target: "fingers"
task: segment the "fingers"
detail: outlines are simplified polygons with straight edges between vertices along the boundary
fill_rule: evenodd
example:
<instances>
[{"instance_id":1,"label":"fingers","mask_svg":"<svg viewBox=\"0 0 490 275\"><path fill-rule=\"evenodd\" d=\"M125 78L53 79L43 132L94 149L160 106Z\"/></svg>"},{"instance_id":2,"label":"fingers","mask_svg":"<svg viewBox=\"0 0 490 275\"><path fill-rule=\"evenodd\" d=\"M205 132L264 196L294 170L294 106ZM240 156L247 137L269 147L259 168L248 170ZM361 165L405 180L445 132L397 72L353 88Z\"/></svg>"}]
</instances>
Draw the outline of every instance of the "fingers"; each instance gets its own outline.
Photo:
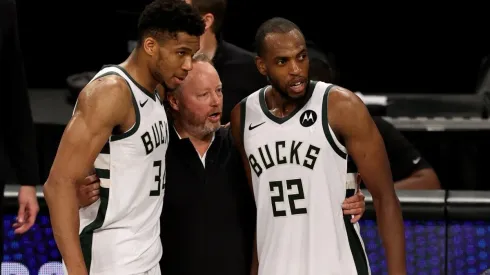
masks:
<instances>
[{"instance_id":1,"label":"fingers","mask_svg":"<svg viewBox=\"0 0 490 275\"><path fill-rule=\"evenodd\" d=\"M17 222L20 223L24 223L26 219L25 215L26 207L27 204L25 203L19 203L19 208L17 216Z\"/></svg>"},{"instance_id":2,"label":"fingers","mask_svg":"<svg viewBox=\"0 0 490 275\"><path fill-rule=\"evenodd\" d=\"M356 194L350 197L349 197L344 200L344 204L346 203L363 202L364 202L365 198L364 194L359 190Z\"/></svg>"},{"instance_id":3,"label":"fingers","mask_svg":"<svg viewBox=\"0 0 490 275\"><path fill-rule=\"evenodd\" d=\"M353 196L346 198L343 203L344 204L354 203L359 201L359 197L355 195L354 194Z\"/></svg>"},{"instance_id":4,"label":"fingers","mask_svg":"<svg viewBox=\"0 0 490 275\"><path fill-rule=\"evenodd\" d=\"M362 201L358 201L353 203L344 203L342 206L344 215L353 215L351 222L354 223L358 222L361 218L365 210L365 204L363 200Z\"/></svg>"},{"instance_id":5,"label":"fingers","mask_svg":"<svg viewBox=\"0 0 490 275\"><path fill-rule=\"evenodd\" d=\"M365 197L363 193L361 191L358 185L358 189L355 195L345 199L342 205L344 215L349 215L354 216L350 219L352 223L357 223L362 217L365 210ZM358 175L358 182L360 182L360 175Z\"/></svg>"},{"instance_id":6,"label":"fingers","mask_svg":"<svg viewBox=\"0 0 490 275\"><path fill-rule=\"evenodd\" d=\"M25 224L19 224L17 228L14 231L15 234L23 234L29 230L30 228L27 223L23 223Z\"/></svg>"},{"instance_id":7,"label":"fingers","mask_svg":"<svg viewBox=\"0 0 490 275\"><path fill-rule=\"evenodd\" d=\"M27 218L27 221L24 225L19 228L17 234L22 234L28 231L35 223L35 222L37 215L37 210L36 213L30 213L29 211L29 214ZM33 211L35 211L34 209Z\"/></svg>"},{"instance_id":8,"label":"fingers","mask_svg":"<svg viewBox=\"0 0 490 275\"><path fill-rule=\"evenodd\" d=\"M91 196L81 201L80 202L79 204L81 208L87 207L94 203L95 202L99 199L99 195L97 194L98 195Z\"/></svg>"},{"instance_id":9,"label":"fingers","mask_svg":"<svg viewBox=\"0 0 490 275\"><path fill-rule=\"evenodd\" d=\"M359 214L357 215L353 215L355 216L351 219L351 223L356 223L361 219L362 215L363 214Z\"/></svg>"},{"instance_id":10,"label":"fingers","mask_svg":"<svg viewBox=\"0 0 490 275\"><path fill-rule=\"evenodd\" d=\"M100 189L98 188L96 189L94 189L88 192L88 195L90 196L97 197L97 199L100 193Z\"/></svg>"},{"instance_id":11,"label":"fingers","mask_svg":"<svg viewBox=\"0 0 490 275\"><path fill-rule=\"evenodd\" d=\"M93 194L98 194L100 187L100 183L97 179L97 181L90 184L86 184L81 186L80 189L80 191L87 194L92 194L93 192L97 192Z\"/></svg>"},{"instance_id":12,"label":"fingers","mask_svg":"<svg viewBox=\"0 0 490 275\"><path fill-rule=\"evenodd\" d=\"M95 202L99 199L99 196L97 195L95 196L93 196L89 198L89 203L91 204Z\"/></svg>"},{"instance_id":13,"label":"fingers","mask_svg":"<svg viewBox=\"0 0 490 275\"><path fill-rule=\"evenodd\" d=\"M354 215L361 214L363 212L363 208L354 208L350 209L344 209L343 211L344 215Z\"/></svg>"},{"instance_id":14,"label":"fingers","mask_svg":"<svg viewBox=\"0 0 490 275\"><path fill-rule=\"evenodd\" d=\"M37 215L39 211L39 208L37 204L33 203L32 205L28 203L25 207L24 214L24 219L21 223L19 218L16 223L13 224L14 232L16 234L23 234L27 232L35 223Z\"/></svg>"},{"instance_id":15,"label":"fingers","mask_svg":"<svg viewBox=\"0 0 490 275\"><path fill-rule=\"evenodd\" d=\"M78 181L78 184L82 186L86 186L94 183L99 181L98 177L94 174L88 176L82 180Z\"/></svg>"}]
</instances>

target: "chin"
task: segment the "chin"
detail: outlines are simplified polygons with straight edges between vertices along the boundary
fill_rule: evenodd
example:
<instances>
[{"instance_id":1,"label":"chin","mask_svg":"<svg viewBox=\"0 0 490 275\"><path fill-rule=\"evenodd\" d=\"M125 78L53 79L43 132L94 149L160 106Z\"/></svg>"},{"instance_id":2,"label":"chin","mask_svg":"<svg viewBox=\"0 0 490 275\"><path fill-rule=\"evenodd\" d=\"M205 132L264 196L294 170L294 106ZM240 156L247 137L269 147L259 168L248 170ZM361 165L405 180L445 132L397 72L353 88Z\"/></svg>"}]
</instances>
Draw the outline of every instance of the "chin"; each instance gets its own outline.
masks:
<instances>
[{"instance_id":1,"label":"chin","mask_svg":"<svg viewBox=\"0 0 490 275\"><path fill-rule=\"evenodd\" d=\"M293 99L300 99L304 97L306 92L307 91L303 91L300 93L289 93L288 96Z\"/></svg>"},{"instance_id":2,"label":"chin","mask_svg":"<svg viewBox=\"0 0 490 275\"><path fill-rule=\"evenodd\" d=\"M164 81L163 83L162 81L162 84L165 89L166 90L173 91L177 89L179 85L173 84L175 83L168 84L168 83Z\"/></svg>"},{"instance_id":3,"label":"chin","mask_svg":"<svg viewBox=\"0 0 490 275\"><path fill-rule=\"evenodd\" d=\"M221 123L219 122L215 122L217 123L208 123L205 128L206 128L207 132L210 133L217 131L221 126Z\"/></svg>"}]
</instances>

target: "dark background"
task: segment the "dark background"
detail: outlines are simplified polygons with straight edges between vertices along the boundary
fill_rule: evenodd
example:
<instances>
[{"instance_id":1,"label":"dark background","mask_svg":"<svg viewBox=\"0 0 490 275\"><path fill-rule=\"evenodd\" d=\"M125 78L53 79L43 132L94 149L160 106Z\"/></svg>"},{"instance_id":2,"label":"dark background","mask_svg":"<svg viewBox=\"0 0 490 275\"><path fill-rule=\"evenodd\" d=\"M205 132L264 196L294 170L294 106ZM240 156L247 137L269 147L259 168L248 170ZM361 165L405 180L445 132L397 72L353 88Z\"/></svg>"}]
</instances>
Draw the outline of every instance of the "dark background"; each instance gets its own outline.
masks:
<instances>
[{"instance_id":1,"label":"dark background","mask_svg":"<svg viewBox=\"0 0 490 275\"><path fill-rule=\"evenodd\" d=\"M224 38L228 41L249 50L253 50L255 32L261 23L274 16L286 17L299 25L308 40L312 40L326 52L333 54L339 77L336 83L353 91L360 91L365 94L387 94L398 99L390 102L388 116L432 117L442 114L448 118L470 113L474 116L479 116L481 101L458 105L463 99L442 100L444 94L474 94L481 60L490 53L489 26L485 7L456 2L429 6L413 3L375 5L371 3L359 3L306 0L301 1L269 0L228 0L229 4L224 26ZM126 1L107 0L103 1L90 0L74 2L17 0L21 41L36 124L36 136L39 154L41 183L46 179L57 149L59 141L72 108L66 101L66 91L50 93L46 90L67 88L66 79L70 75L86 71L98 71L103 64L119 64L128 57L128 41L135 39L138 14L150 0ZM439 177L443 189L456 190L489 190L488 177L489 131L478 130L433 132L424 130L402 131L434 168ZM52 112L51 116L66 117L66 122L56 123L37 117L62 108L68 108L67 112ZM428 94L429 99L435 94L442 96L433 100L411 100L409 94Z\"/></svg>"},{"instance_id":2,"label":"dark background","mask_svg":"<svg viewBox=\"0 0 490 275\"><path fill-rule=\"evenodd\" d=\"M322 49L335 55L340 74L339 84L353 90L369 94L396 93L473 93L480 61L490 51L487 40L488 26L484 7L472 6L461 1L450 4L421 5L414 3L381 5L309 0L300 1L256 0L230 0L224 32L225 39L251 51L256 28L265 20L274 16L286 17L298 24L308 38L320 45ZM22 47L23 47L30 88L65 88L65 78L71 74L89 70L98 70L102 64L123 62L127 55L127 39L133 39L137 22L137 14L149 0L133 1L48 1L18 0Z\"/></svg>"}]
</instances>

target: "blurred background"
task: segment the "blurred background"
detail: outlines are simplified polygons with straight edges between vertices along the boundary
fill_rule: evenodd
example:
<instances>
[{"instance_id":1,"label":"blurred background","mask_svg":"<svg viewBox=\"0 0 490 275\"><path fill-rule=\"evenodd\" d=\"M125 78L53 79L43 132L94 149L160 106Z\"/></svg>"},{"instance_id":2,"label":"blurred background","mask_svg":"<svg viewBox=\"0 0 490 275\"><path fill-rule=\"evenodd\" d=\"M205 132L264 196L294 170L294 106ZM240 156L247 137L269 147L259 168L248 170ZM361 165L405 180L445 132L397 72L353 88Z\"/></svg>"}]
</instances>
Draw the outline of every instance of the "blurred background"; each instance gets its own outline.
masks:
<instances>
[{"instance_id":1,"label":"blurred background","mask_svg":"<svg viewBox=\"0 0 490 275\"><path fill-rule=\"evenodd\" d=\"M308 39L325 58L334 75L333 82L358 93L365 101L374 118L380 116L410 143L437 176L438 183L430 187L406 188L418 191L401 190L399 194L406 220L410 274L480 274L490 267L490 210L490 183L488 179L490 144L489 102L490 84L490 45L485 7L458 2L433 4L389 3L380 6L373 3L336 3L327 1L229 0L221 36L228 42L252 52L255 32L261 23L274 16L284 17L296 23ZM41 182L47 178L62 133L71 114L73 101L78 91L68 79L81 73L98 71L104 64L118 64L127 57L135 40L138 14L149 1L97 1L91 0L72 2L20 0L17 4L20 37L36 134ZM15 236L10 228L15 215L15 189L17 184L14 172L7 169L8 185L4 209L5 238L2 274L35 274L47 264L46 274L58 274L60 258L53 240L46 208L42 208L38 224L22 237ZM362 222L363 234L374 274L386 274L382 250L376 230L375 217L371 206ZM397 159L390 155L390 162Z\"/></svg>"}]
</instances>

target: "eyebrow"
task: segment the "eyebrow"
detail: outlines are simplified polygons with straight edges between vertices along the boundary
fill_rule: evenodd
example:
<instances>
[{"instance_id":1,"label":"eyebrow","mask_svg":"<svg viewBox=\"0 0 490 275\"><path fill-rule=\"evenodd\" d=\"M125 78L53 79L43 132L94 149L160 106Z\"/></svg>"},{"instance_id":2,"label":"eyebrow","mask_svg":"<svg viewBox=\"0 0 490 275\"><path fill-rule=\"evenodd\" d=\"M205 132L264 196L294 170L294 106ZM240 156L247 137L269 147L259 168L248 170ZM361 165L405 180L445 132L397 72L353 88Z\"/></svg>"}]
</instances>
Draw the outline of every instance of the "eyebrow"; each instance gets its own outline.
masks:
<instances>
[{"instance_id":1,"label":"eyebrow","mask_svg":"<svg viewBox=\"0 0 490 275\"><path fill-rule=\"evenodd\" d=\"M194 50L192 49L191 48L187 46L181 45L182 46L177 46L176 50L182 50L186 51L191 52Z\"/></svg>"},{"instance_id":2,"label":"eyebrow","mask_svg":"<svg viewBox=\"0 0 490 275\"><path fill-rule=\"evenodd\" d=\"M288 56L278 55L273 58L275 59L282 59L286 58L287 59L291 58L291 56ZM296 56L303 53L307 53L307 49L305 48L303 48L303 49L294 55L295 56Z\"/></svg>"}]
</instances>

